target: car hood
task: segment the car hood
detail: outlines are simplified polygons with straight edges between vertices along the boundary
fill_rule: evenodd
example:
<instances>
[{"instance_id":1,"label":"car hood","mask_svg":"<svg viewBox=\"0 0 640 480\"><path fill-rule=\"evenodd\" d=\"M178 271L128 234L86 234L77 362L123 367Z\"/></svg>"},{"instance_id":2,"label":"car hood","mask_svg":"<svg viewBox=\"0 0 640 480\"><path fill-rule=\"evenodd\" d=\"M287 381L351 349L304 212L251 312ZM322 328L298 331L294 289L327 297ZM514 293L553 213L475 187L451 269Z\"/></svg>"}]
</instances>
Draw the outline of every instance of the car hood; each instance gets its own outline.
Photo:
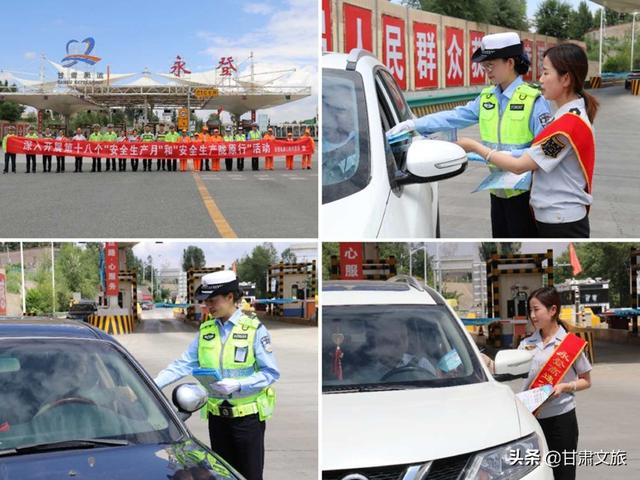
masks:
<instances>
[{"instance_id":1,"label":"car hood","mask_svg":"<svg viewBox=\"0 0 640 480\"><path fill-rule=\"evenodd\" d=\"M119 478L131 480L164 480L176 478L187 478L182 476L190 473L192 478L197 478L197 469L202 473L209 472L214 476L205 476L214 479L239 479L224 462L197 443L191 440L167 445L132 445L120 447L93 448L89 449L56 451L0 457L0 480L20 479L25 480L33 480L107 478Z\"/></svg>"},{"instance_id":2,"label":"car hood","mask_svg":"<svg viewBox=\"0 0 640 480\"><path fill-rule=\"evenodd\" d=\"M493 381L470 385L441 388L354 393L335 393L322 395L323 427L322 450L324 471L403 464L428 461L486 449L524 436L534 431L534 424L523 417L522 425L514 394L509 387Z\"/></svg>"}]
</instances>

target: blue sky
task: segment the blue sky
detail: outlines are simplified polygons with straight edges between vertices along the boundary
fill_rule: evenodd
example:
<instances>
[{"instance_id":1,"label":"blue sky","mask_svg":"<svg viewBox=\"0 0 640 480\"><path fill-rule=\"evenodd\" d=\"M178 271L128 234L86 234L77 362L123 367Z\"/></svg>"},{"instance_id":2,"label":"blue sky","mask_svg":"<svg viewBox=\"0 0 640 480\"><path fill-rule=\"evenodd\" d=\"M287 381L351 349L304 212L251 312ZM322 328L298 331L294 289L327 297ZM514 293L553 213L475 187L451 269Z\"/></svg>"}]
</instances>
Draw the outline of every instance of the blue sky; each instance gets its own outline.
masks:
<instances>
[{"instance_id":1,"label":"blue sky","mask_svg":"<svg viewBox=\"0 0 640 480\"><path fill-rule=\"evenodd\" d=\"M188 69L199 71L214 69L220 56L231 56L239 60L245 60L253 49L258 66L264 70L276 70L294 67L298 69L292 82L307 81L317 84L318 33L317 0L272 0L258 1L222 0L193 2L122 0L94 1L80 0L22 0L3 3L2 17L20 21L3 21L0 35L4 46L0 53L0 68L11 71L27 79L37 79L40 66L40 54L44 53L51 60L59 62L66 53L65 44L72 39L80 41L87 37L94 37L96 44L92 54L103 58L96 66L96 71L105 71L108 64L112 73L140 72L146 67L153 72L168 72L177 54L186 60ZM311 114L315 115L315 103L307 101L300 101ZM49 77L55 76L55 71L48 66L46 72Z\"/></svg>"}]
</instances>

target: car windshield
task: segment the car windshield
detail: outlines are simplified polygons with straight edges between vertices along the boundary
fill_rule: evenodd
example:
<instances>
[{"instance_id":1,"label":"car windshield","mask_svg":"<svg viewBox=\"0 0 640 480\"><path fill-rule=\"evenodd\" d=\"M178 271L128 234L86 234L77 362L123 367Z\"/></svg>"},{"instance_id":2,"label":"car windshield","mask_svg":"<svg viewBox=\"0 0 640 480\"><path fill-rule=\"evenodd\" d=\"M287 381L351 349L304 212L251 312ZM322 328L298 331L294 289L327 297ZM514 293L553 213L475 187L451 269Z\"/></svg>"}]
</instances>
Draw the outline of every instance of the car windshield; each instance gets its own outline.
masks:
<instances>
[{"instance_id":1,"label":"car windshield","mask_svg":"<svg viewBox=\"0 0 640 480\"><path fill-rule=\"evenodd\" d=\"M117 439L135 443L166 443L178 440L182 433L178 426L123 354L110 343L95 340L29 339L0 339L0 451L28 445L87 439Z\"/></svg>"},{"instance_id":2,"label":"car windshield","mask_svg":"<svg viewBox=\"0 0 640 480\"><path fill-rule=\"evenodd\" d=\"M322 167L323 203L328 203L352 194L364 188L369 183L370 171L369 138L367 112L362 77L356 72L331 69L324 69L322 77L323 86L322 97L323 118L322 127Z\"/></svg>"},{"instance_id":3,"label":"car windshield","mask_svg":"<svg viewBox=\"0 0 640 480\"><path fill-rule=\"evenodd\" d=\"M381 389L430 388L477 383L487 380L477 357L453 315L442 305L345 305L323 307L322 360L323 393L338 392L367 391Z\"/></svg>"}]
</instances>

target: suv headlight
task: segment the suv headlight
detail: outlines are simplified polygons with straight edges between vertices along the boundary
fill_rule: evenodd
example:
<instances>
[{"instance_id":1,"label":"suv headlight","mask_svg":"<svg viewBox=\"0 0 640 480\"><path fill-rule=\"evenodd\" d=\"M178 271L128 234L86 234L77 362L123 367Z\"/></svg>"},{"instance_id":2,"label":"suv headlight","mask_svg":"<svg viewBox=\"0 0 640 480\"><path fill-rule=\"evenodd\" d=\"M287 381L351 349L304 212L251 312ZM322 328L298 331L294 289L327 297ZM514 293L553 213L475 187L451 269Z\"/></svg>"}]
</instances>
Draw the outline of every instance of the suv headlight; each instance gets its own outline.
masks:
<instances>
[{"instance_id":1,"label":"suv headlight","mask_svg":"<svg viewBox=\"0 0 640 480\"><path fill-rule=\"evenodd\" d=\"M465 469L463 479L504 480L511 480L520 479L535 469L543 462L545 453L542 449L542 443L535 432L523 438L495 448L477 453ZM512 459L520 459L515 464Z\"/></svg>"}]
</instances>

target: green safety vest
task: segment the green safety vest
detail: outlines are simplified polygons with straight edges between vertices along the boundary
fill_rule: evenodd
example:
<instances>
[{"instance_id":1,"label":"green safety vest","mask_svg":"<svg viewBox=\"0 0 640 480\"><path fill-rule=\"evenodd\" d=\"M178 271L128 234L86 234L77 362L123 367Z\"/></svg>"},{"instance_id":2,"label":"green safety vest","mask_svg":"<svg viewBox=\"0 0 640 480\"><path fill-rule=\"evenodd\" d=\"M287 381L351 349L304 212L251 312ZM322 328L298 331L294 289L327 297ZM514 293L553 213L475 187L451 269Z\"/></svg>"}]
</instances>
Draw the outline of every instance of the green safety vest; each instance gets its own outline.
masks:
<instances>
[{"instance_id":1,"label":"green safety vest","mask_svg":"<svg viewBox=\"0 0 640 480\"><path fill-rule=\"evenodd\" d=\"M223 137L224 141L229 142L235 141L235 137L232 135L226 135Z\"/></svg>"},{"instance_id":2,"label":"green safety vest","mask_svg":"<svg viewBox=\"0 0 640 480\"><path fill-rule=\"evenodd\" d=\"M14 134L7 134L3 137L2 144L2 148L5 153L7 149L7 142L9 137L14 136L16 135Z\"/></svg>"},{"instance_id":3,"label":"green safety vest","mask_svg":"<svg viewBox=\"0 0 640 480\"><path fill-rule=\"evenodd\" d=\"M118 137L116 132L107 132L102 135L102 141L116 141Z\"/></svg>"},{"instance_id":4,"label":"green safety vest","mask_svg":"<svg viewBox=\"0 0 640 480\"><path fill-rule=\"evenodd\" d=\"M260 140L261 138L261 134L257 129L256 131L252 130L250 131L249 132L249 139L252 140Z\"/></svg>"},{"instance_id":5,"label":"green safety vest","mask_svg":"<svg viewBox=\"0 0 640 480\"><path fill-rule=\"evenodd\" d=\"M198 360L200 368L212 368L218 370L223 378L232 378L239 380L248 377L257 371L254 347L256 333L261 324L257 318L242 314L223 344L217 323L210 316L200 327L198 350ZM275 391L269 386L256 393L238 398L215 397L210 394L206 410L214 415L220 415L219 405L226 400L232 407L234 418L258 413L261 421L272 417L275 401Z\"/></svg>"},{"instance_id":6,"label":"green safety vest","mask_svg":"<svg viewBox=\"0 0 640 480\"><path fill-rule=\"evenodd\" d=\"M25 138L39 138L38 134L36 133L32 133L34 134L29 134L25 135Z\"/></svg>"},{"instance_id":7,"label":"green safety vest","mask_svg":"<svg viewBox=\"0 0 640 480\"><path fill-rule=\"evenodd\" d=\"M174 143L179 141L180 135L176 132L172 133L170 132L165 135L165 141Z\"/></svg>"},{"instance_id":8,"label":"green safety vest","mask_svg":"<svg viewBox=\"0 0 640 480\"><path fill-rule=\"evenodd\" d=\"M246 136L243 134L236 134L235 137L235 141L246 141Z\"/></svg>"},{"instance_id":9,"label":"green safety vest","mask_svg":"<svg viewBox=\"0 0 640 480\"><path fill-rule=\"evenodd\" d=\"M494 86L485 87L481 93L479 120L479 126L482 143L490 148L500 150L511 150L529 147L535 136L530 130L529 123L535 101L542 94L539 90L526 83L522 83L516 88L511 97L504 112L500 116L498 99L494 94ZM525 193L521 190L503 189L492 189L492 193L501 198L510 198Z\"/></svg>"},{"instance_id":10,"label":"green safety vest","mask_svg":"<svg viewBox=\"0 0 640 480\"><path fill-rule=\"evenodd\" d=\"M158 132L156 136L156 141L162 142L166 141L165 138L167 136L167 132Z\"/></svg>"},{"instance_id":11,"label":"green safety vest","mask_svg":"<svg viewBox=\"0 0 640 480\"><path fill-rule=\"evenodd\" d=\"M143 132L140 136L141 141L144 142L153 142L155 137L153 133L149 132Z\"/></svg>"},{"instance_id":12,"label":"green safety vest","mask_svg":"<svg viewBox=\"0 0 640 480\"><path fill-rule=\"evenodd\" d=\"M94 133L91 133L89 137L89 141L99 142L102 141L103 137L104 136L100 133Z\"/></svg>"}]
</instances>

